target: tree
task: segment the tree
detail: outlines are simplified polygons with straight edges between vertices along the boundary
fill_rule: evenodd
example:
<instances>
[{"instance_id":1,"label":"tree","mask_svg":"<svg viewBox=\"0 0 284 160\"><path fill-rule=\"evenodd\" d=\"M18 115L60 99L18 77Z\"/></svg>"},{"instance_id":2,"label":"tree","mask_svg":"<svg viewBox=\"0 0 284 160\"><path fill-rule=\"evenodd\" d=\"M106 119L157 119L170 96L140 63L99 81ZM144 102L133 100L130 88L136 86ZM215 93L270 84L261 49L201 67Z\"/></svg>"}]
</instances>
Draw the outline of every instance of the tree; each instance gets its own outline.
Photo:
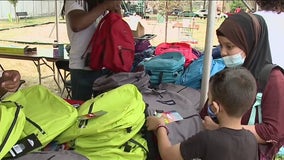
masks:
<instances>
[{"instance_id":1,"label":"tree","mask_svg":"<svg viewBox=\"0 0 284 160\"><path fill-rule=\"evenodd\" d=\"M193 11L193 7L192 0L190 0L189 3L189 8L191 9L188 9L192 12Z\"/></svg>"},{"instance_id":2,"label":"tree","mask_svg":"<svg viewBox=\"0 0 284 160\"><path fill-rule=\"evenodd\" d=\"M246 10L246 6L244 4L241 0L233 0L230 5L231 11L229 12L234 12L236 8L240 7L244 12Z\"/></svg>"},{"instance_id":3,"label":"tree","mask_svg":"<svg viewBox=\"0 0 284 160\"><path fill-rule=\"evenodd\" d=\"M17 17L16 16L16 6L18 2L18 0L7 0L13 5L14 9L15 21Z\"/></svg>"}]
</instances>

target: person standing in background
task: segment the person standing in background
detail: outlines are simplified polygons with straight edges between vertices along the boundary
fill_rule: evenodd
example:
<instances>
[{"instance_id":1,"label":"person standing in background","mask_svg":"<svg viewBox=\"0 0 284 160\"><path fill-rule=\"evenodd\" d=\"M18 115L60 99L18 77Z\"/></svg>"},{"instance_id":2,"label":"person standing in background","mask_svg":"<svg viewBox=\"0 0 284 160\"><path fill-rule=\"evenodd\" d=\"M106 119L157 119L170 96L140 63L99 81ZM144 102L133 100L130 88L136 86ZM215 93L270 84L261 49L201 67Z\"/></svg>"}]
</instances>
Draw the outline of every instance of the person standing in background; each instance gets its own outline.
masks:
<instances>
[{"instance_id":1,"label":"person standing in background","mask_svg":"<svg viewBox=\"0 0 284 160\"><path fill-rule=\"evenodd\" d=\"M284 27L284 1L282 0L269 0L271 1L265 0L256 0L257 5L258 4L261 9L260 11L256 11L255 14L257 14L263 17L264 18L268 28L269 35L270 49L271 49L272 61L275 64L277 64L283 68L284 68L284 56L283 47Z\"/></svg>"},{"instance_id":2,"label":"person standing in background","mask_svg":"<svg viewBox=\"0 0 284 160\"><path fill-rule=\"evenodd\" d=\"M94 33L99 22L104 15L109 11L120 13L121 1L119 0L64 0L64 4L61 15L66 17L67 32L71 47L69 60L69 64L71 76L72 94L72 99L77 100L81 100L85 101L91 98L93 93L92 89L92 85L95 79L105 74L105 70L91 70L89 67L85 66L85 58L82 58L82 56L86 51L88 47L90 41Z\"/></svg>"}]
</instances>

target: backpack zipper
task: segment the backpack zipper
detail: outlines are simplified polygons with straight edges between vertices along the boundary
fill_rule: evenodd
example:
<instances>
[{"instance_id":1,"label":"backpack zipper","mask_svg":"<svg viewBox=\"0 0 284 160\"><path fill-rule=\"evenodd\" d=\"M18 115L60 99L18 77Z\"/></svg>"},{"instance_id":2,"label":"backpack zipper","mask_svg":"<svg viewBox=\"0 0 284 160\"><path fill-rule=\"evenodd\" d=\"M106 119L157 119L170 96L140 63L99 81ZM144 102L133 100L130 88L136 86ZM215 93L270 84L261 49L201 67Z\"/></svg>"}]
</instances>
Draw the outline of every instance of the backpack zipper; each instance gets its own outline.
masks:
<instances>
[{"instance_id":1,"label":"backpack zipper","mask_svg":"<svg viewBox=\"0 0 284 160\"><path fill-rule=\"evenodd\" d=\"M44 134L43 135L47 133L39 126L41 125L38 125L38 124L27 117L26 116L26 120L30 123L40 131L40 133Z\"/></svg>"},{"instance_id":2,"label":"backpack zipper","mask_svg":"<svg viewBox=\"0 0 284 160\"><path fill-rule=\"evenodd\" d=\"M16 105L17 109L16 109L14 118L5 137L0 147L0 151L1 153L3 149L6 144L6 143L8 140L11 133L13 129L16 124L20 111L20 109L23 107L19 105L15 102L13 103ZM12 102L10 101L5 101L5 103L8 102ZM3 100L2 102L4 102Z\"/></svg>"}]
</instances>

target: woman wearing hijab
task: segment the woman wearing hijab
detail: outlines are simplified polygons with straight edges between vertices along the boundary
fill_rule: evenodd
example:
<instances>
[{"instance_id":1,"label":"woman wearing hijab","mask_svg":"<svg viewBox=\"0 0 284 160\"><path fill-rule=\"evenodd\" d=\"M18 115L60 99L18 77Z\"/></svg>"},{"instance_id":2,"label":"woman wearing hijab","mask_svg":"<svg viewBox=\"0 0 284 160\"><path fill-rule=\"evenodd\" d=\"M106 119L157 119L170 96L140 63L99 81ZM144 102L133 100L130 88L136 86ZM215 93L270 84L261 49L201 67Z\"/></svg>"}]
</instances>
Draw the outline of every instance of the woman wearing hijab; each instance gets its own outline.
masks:
<instances>
[{"instance_id":1,"label":"woman wearing hijab","mask_svg":"<svg viewBox=\"0 0 284 160\"><path fill-rule=\"evenodd\" d=\"M216 32L221 48L221 54L227 67L235 67L242 66L248 69L253 75L257 81L260 73L266 64L272 64L271 54L268 37L268 32L266 24L264 20L261 16L246 13L242 12L228 17L219 27ZM250 119L251 109L242 117L242 121L243 128L251 131L255 136L259 144L260 158L267 159L273 159L280 147L284 145L284 99L282 98L284 94L284 78L283 74L279 68L274 68L271 72L263 92L262 91L261 112L261 122L258 121L258 117L256 116L255 124L251 125L247 125ZM204 107L200 114L203 119L204 117L204 125L206 129L215 129L220 127L208 116L204 116L207 114L207 107Z\"/></svg>"}]
</instances>

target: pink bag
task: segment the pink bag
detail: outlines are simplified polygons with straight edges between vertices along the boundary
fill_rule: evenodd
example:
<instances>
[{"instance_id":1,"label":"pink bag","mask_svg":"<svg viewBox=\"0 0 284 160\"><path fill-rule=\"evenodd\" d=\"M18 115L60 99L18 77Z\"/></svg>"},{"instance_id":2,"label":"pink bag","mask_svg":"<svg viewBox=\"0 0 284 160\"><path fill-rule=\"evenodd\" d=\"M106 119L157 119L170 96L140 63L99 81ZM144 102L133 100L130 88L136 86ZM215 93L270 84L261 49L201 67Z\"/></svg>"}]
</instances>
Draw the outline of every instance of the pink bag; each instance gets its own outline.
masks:
<instances>
[{"instance_id":1,"label":"pink bag","mask_svg":"<svg viewBox=\"0 0 284 160\"><path fill-rule=\"evenodd\" d=\"M179 52L183 54L186 60L185 63L185 67L187 67L190 63L198 58L192 51L190 44L182 42L174 42L170 43L161 43L156 47L155 51L155 55L159 55L168 52Z\"/></svg>"}]
</instances>

